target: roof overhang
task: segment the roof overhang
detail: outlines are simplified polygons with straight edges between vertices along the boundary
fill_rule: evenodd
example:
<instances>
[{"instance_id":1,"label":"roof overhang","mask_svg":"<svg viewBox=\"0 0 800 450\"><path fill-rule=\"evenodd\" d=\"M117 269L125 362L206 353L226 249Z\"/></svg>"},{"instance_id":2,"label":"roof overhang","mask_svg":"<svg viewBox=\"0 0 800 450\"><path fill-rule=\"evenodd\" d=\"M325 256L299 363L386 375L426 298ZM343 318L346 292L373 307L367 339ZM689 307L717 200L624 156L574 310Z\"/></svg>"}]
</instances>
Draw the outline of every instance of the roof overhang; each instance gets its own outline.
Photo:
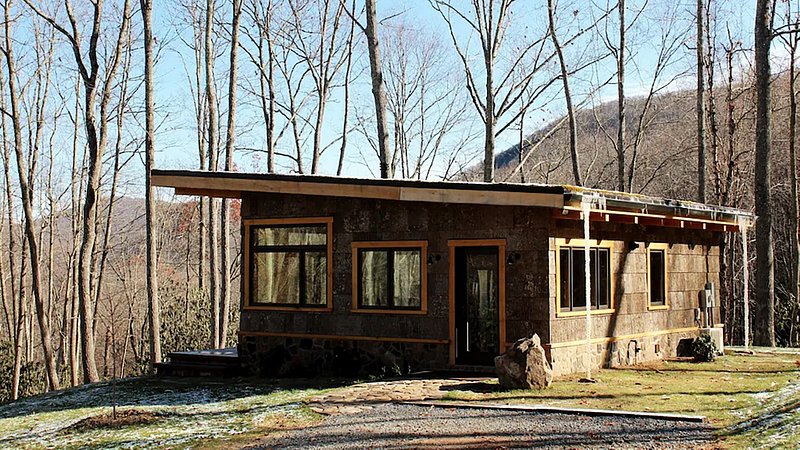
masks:
<instances>
[{"instance_id":1,"label":"roof overhang","mask_svg":"<svg viewBox=\"0 0 800 450\"><path fill-rule=\"evenodd\" d=\"M265 193L321 196L443 203L546 207L551 208L560 208L564 206L564 189L560 186L530 184L435 182L408 180L365 179L308 175L250 174L227 172L183 171L172 171L152 170L152 182L154 186L173 187L177 195L197 195L227 198L240 198L247 193Z\"/></svg>"},{"instance_id":2,"label":"roof overhang","mask_svg":"<svg viewBox=\"0 0 800 450\"><path fill-rule=\"evenodd\" d=\"M739 209L618 192L562 185L460 182L438 182L414 180L374 179L305 175L264 174L175 170L152 170L152 182L154 186L174 188L176 194L229 198L239 198L250 193L262 193L441 203L542 207L553 209L552 216L557 219L582 220L584 203L590 206L590 220L595 221L626 223L646 226L669 227L726 232L739 232L741 226L753 226L754 216L750 213Z\"/></svg>"}]
</instances>

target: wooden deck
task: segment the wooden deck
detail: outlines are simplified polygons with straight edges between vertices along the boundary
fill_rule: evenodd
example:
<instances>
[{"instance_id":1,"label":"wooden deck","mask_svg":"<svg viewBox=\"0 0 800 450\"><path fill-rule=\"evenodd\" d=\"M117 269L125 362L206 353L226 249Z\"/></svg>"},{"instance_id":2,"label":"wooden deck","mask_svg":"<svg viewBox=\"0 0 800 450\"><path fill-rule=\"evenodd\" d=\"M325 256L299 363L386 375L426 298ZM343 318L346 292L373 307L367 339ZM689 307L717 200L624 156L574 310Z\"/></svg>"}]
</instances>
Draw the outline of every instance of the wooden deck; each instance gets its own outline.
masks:
<instances>
[{"instance_id":1,"label":"wooden deck","mask_svg":"<svg viewBox=\"0 0 800 450\"><path fill-rule=\"evenodd\" d=\"M158 376L193 377L231 377L241 375L244 371L236 348L224 348L193 351L172 352L168 354L164 362L156 364L156 372Z\"/></svg>"}]
</instances>

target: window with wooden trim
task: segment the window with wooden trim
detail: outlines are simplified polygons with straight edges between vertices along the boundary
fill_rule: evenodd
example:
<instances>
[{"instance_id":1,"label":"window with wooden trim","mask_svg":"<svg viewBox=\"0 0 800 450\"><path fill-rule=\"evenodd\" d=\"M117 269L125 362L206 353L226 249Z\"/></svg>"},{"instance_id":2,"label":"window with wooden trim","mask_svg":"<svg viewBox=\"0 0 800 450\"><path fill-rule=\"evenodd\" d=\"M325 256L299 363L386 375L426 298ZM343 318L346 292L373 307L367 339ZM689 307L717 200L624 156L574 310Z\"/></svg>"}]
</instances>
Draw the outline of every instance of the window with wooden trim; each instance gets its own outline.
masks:
<instances>
[{"instance_id":1,"label":"window with wooden trim","mask_svg":"<svg viewBox=\"0 0 800 450\"><path fill-rule=\"evenodd\" d=\"M423 242L397 242L387 243L373 242L369 243L357 242L353 244L355 310L380 310L423 311L425 307L425 274L424 270L425 246Z\"/></svg>"},{"instance_id":2,"label":"window with wooden trim","mask_svg":"<svg viewBox=\"0 0 800 450\"><path fill-rule=\"evenodd\" d=\"M328 285L329 223L282 223L250 225L249 230L250 253L249 258L249 306L274 306L324 308L328 303Z\"/></svg>"},{"instance_id":3,"label":"window with wooden trim","mask_svg":"<svg viewBox=\"0 0 800 450\"><path fill-rule=\"evenodd\" d=\"M586 310L585 250L583 247L559 247L559 275L560 311L565 312ZM611 293L610 250L606 248L590 248L590 266L591 308L595 310L606 310L611 308Z\"/></svg>"},{"instance_id":4,"label":"window with wooden trim","mask_svg":"<svg viewBox=\"0 0 800 450\"><path fill-rule=\"evenodd\" d=\"M648 250L648 272L649 294L649 306L663 306L667 305L666 296L666 249L658 248L652 248Z\"/></svg>"}]
</instances>

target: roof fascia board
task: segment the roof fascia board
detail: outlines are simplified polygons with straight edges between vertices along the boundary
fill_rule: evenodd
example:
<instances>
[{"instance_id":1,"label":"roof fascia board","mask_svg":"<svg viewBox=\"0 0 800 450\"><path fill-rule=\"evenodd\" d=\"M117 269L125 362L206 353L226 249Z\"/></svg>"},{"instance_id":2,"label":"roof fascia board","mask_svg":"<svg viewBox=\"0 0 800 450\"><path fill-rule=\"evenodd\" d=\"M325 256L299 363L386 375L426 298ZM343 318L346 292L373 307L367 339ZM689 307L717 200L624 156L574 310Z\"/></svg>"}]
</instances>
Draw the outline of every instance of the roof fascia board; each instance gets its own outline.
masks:
<instances>
[{"instance_id":1,"label":"roof fascia board","mask_svg":"<svg viewBox=\"0 0 800 450\"><path fill-rule=\"evenodd\" d=\"M559 208L563 207L564 195L555 193L519 192L479 190L415 187L366 184L319 182L300 180L295 181L257 178L227 177L223 175L217 177L209 176L197 177L189 175L153 173L153 185L175 188L176 194L196 195L235 198L246 192L340 197L442 203L473 204L514 206L529 206Z\"/></svg>"}]
</instances>

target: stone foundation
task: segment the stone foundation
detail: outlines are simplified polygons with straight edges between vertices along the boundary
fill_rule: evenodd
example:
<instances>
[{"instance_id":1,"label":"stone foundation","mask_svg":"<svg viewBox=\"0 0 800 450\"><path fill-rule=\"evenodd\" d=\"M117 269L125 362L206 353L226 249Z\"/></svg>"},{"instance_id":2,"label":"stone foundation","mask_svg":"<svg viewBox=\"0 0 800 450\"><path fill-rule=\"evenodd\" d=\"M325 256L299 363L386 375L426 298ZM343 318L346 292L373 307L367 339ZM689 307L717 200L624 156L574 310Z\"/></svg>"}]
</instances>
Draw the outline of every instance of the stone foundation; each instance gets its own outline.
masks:
<instances>
[{"instance_id":1,"label":"stone foundation","mask_svg":"<svg viewBox=\"0 0 800 450\"><path fill-rule=\"evenodd\" d=\"M401 375L425 369L446 368L449 354L448 346L439 344L407 343L288 338L257 336L241 336L238 349L239 354L248 370L255 375L273 377L296 376L303 377L326 376L356 377Z\"/></svg>"},{"instance_id":2,"label":"stone foundation","mask_svg":"<svg viewBox=\"0 0 800 450\"><path fill-rule=\"evenodd\" d=\"M594 370L601 368L608 368L628 366L649 362L661 360L666 357L684 356L682 350L688 341L694 340L699 334L699 330L617 340L612 342L591 344L592 352L591 356L586 355L586 344L578 344L550 349L552 368L556 376L585 372L588 364Z\"/></svg>"}]
</instances>

